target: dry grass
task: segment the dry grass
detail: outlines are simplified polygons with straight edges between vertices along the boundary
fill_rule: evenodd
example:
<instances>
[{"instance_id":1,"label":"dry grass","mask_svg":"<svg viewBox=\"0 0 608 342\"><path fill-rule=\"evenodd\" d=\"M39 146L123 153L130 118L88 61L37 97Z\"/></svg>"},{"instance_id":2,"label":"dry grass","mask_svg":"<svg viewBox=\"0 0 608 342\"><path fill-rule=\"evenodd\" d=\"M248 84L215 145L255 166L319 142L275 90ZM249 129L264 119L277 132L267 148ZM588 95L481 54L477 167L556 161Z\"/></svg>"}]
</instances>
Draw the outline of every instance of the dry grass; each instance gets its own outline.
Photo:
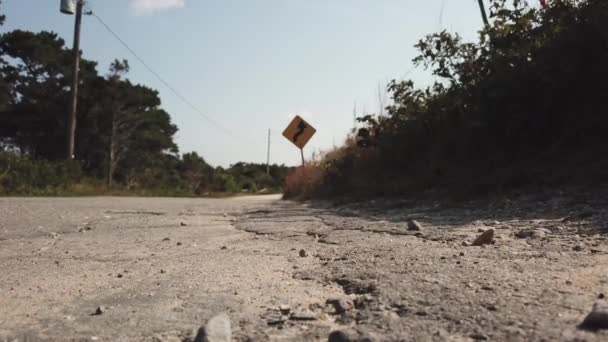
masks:
<instances>
[{"instance_id":1,"label":"dry grass","mask_svg":"<svg viewBox=\"0 0 608 342\"><path fill-rule=\"evenodd\" d=\"M306 166L295 169L286 179L283 195L285 199L308 199L319 193L322 188L323 184L324 171L321 167L318 162L310 162Z\"/></svg>"}]
</instances>

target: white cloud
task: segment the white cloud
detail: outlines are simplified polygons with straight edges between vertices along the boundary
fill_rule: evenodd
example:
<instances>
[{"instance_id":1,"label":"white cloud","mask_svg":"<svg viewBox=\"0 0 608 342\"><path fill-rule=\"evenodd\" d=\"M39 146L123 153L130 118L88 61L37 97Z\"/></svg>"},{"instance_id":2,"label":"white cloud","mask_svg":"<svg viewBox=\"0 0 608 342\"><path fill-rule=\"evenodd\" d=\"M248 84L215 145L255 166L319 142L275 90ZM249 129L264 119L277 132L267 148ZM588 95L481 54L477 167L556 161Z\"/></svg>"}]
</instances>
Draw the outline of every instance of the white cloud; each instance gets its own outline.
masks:
<instances>
[{"instance_id":1,"label":"white cloud","mask_svg":"<svg viewBox=\"0 0 608 342\"><path fill-rule=\"evenodd\" d=\"M137 15L146 15L151 14L162 11L177 8L181 8L185 6L185 0L130 0L130 6L132 11Z\"/></svg>"}]
</instances>

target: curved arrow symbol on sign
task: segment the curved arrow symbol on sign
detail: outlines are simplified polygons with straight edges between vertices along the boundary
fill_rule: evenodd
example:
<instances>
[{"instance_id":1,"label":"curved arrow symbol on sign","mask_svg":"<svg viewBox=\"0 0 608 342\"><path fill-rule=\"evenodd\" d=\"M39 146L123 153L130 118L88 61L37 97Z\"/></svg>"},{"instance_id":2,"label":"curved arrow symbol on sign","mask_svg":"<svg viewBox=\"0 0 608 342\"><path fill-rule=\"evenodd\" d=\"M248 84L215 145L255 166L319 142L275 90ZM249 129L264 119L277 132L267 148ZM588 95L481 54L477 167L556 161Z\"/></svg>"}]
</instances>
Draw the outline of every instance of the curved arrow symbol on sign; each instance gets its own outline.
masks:
<instances>
[{"instance_id":1,"label":"curved arrow symbol on sign","mask_svg":"<svg viewBox=\"0 0 608 342\"><path fill-rule=\"evenodd\" d=\"M303 121L299 121L301 122L298 125L298 131L294 134L293 139L292 139L294 143L298 143L297 142L299 138L304 132L308 127Z\"/></svg>"}]
</instances>

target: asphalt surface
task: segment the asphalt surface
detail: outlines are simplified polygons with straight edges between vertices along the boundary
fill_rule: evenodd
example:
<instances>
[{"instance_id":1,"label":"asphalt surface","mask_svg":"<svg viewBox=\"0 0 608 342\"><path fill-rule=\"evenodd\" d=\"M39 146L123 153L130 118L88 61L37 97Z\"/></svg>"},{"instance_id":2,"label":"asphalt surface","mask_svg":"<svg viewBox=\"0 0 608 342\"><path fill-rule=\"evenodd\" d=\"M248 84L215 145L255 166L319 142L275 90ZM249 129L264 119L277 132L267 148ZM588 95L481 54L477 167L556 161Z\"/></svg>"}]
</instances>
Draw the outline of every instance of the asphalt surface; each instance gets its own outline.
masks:
<instances>
[{"instance_id":1,"label":"asphalt surface","mask_svg":"<svg viewBox=\"0 0 608 342\"><path fill-rule=\"evenodd\" d=\"M325 203L299 204L280 200L275 196L223 199L119 198L0 198L0 341L78 340L82 341L192 341L199 327L212 317L225 312L230 319L234 341L327 341L331 331L343 331L342 340L400 341L607 341L608 332L583 330L579 326L594 304L608 293L608 217L604 197L582 198L565 195L453 205L404 201L365 202L345 205ZM492 245L467 246L489 228L495 231ZM419 222L421 230L411 230L411 218Z\"/></svg>"}]
</instances>

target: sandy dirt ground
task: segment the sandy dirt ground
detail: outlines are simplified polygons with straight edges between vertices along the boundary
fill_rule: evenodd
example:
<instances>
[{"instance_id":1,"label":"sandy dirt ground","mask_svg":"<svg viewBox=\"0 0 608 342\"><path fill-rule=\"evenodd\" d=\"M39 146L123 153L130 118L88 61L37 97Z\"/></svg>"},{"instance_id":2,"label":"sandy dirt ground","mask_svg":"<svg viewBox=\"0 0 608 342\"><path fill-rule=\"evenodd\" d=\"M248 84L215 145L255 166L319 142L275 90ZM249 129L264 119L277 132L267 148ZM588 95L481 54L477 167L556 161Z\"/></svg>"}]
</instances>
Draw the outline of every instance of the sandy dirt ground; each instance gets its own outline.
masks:
<instances>
[{"instance_id":1,"label":"sandy dirt ground","mask_svg":"<svg viewBox=\"0 0 608 342\"><path fill-rule=\"evenodd\" d=\"M276 196L223 199L123 198L0 198L0 341L193 341L199 327L216 314L226 313L230 319L234 341L327 341L333 331L332 341L608 341L608 332L579 329L593 305L608 293L608 196L582 196L572 191L450 204L439 201L380 200L346 204L317 202L301 204L279 200ZM495 233L485 246L469 246L477 237L490 229Z\"/></svg>"}]
</instances>

